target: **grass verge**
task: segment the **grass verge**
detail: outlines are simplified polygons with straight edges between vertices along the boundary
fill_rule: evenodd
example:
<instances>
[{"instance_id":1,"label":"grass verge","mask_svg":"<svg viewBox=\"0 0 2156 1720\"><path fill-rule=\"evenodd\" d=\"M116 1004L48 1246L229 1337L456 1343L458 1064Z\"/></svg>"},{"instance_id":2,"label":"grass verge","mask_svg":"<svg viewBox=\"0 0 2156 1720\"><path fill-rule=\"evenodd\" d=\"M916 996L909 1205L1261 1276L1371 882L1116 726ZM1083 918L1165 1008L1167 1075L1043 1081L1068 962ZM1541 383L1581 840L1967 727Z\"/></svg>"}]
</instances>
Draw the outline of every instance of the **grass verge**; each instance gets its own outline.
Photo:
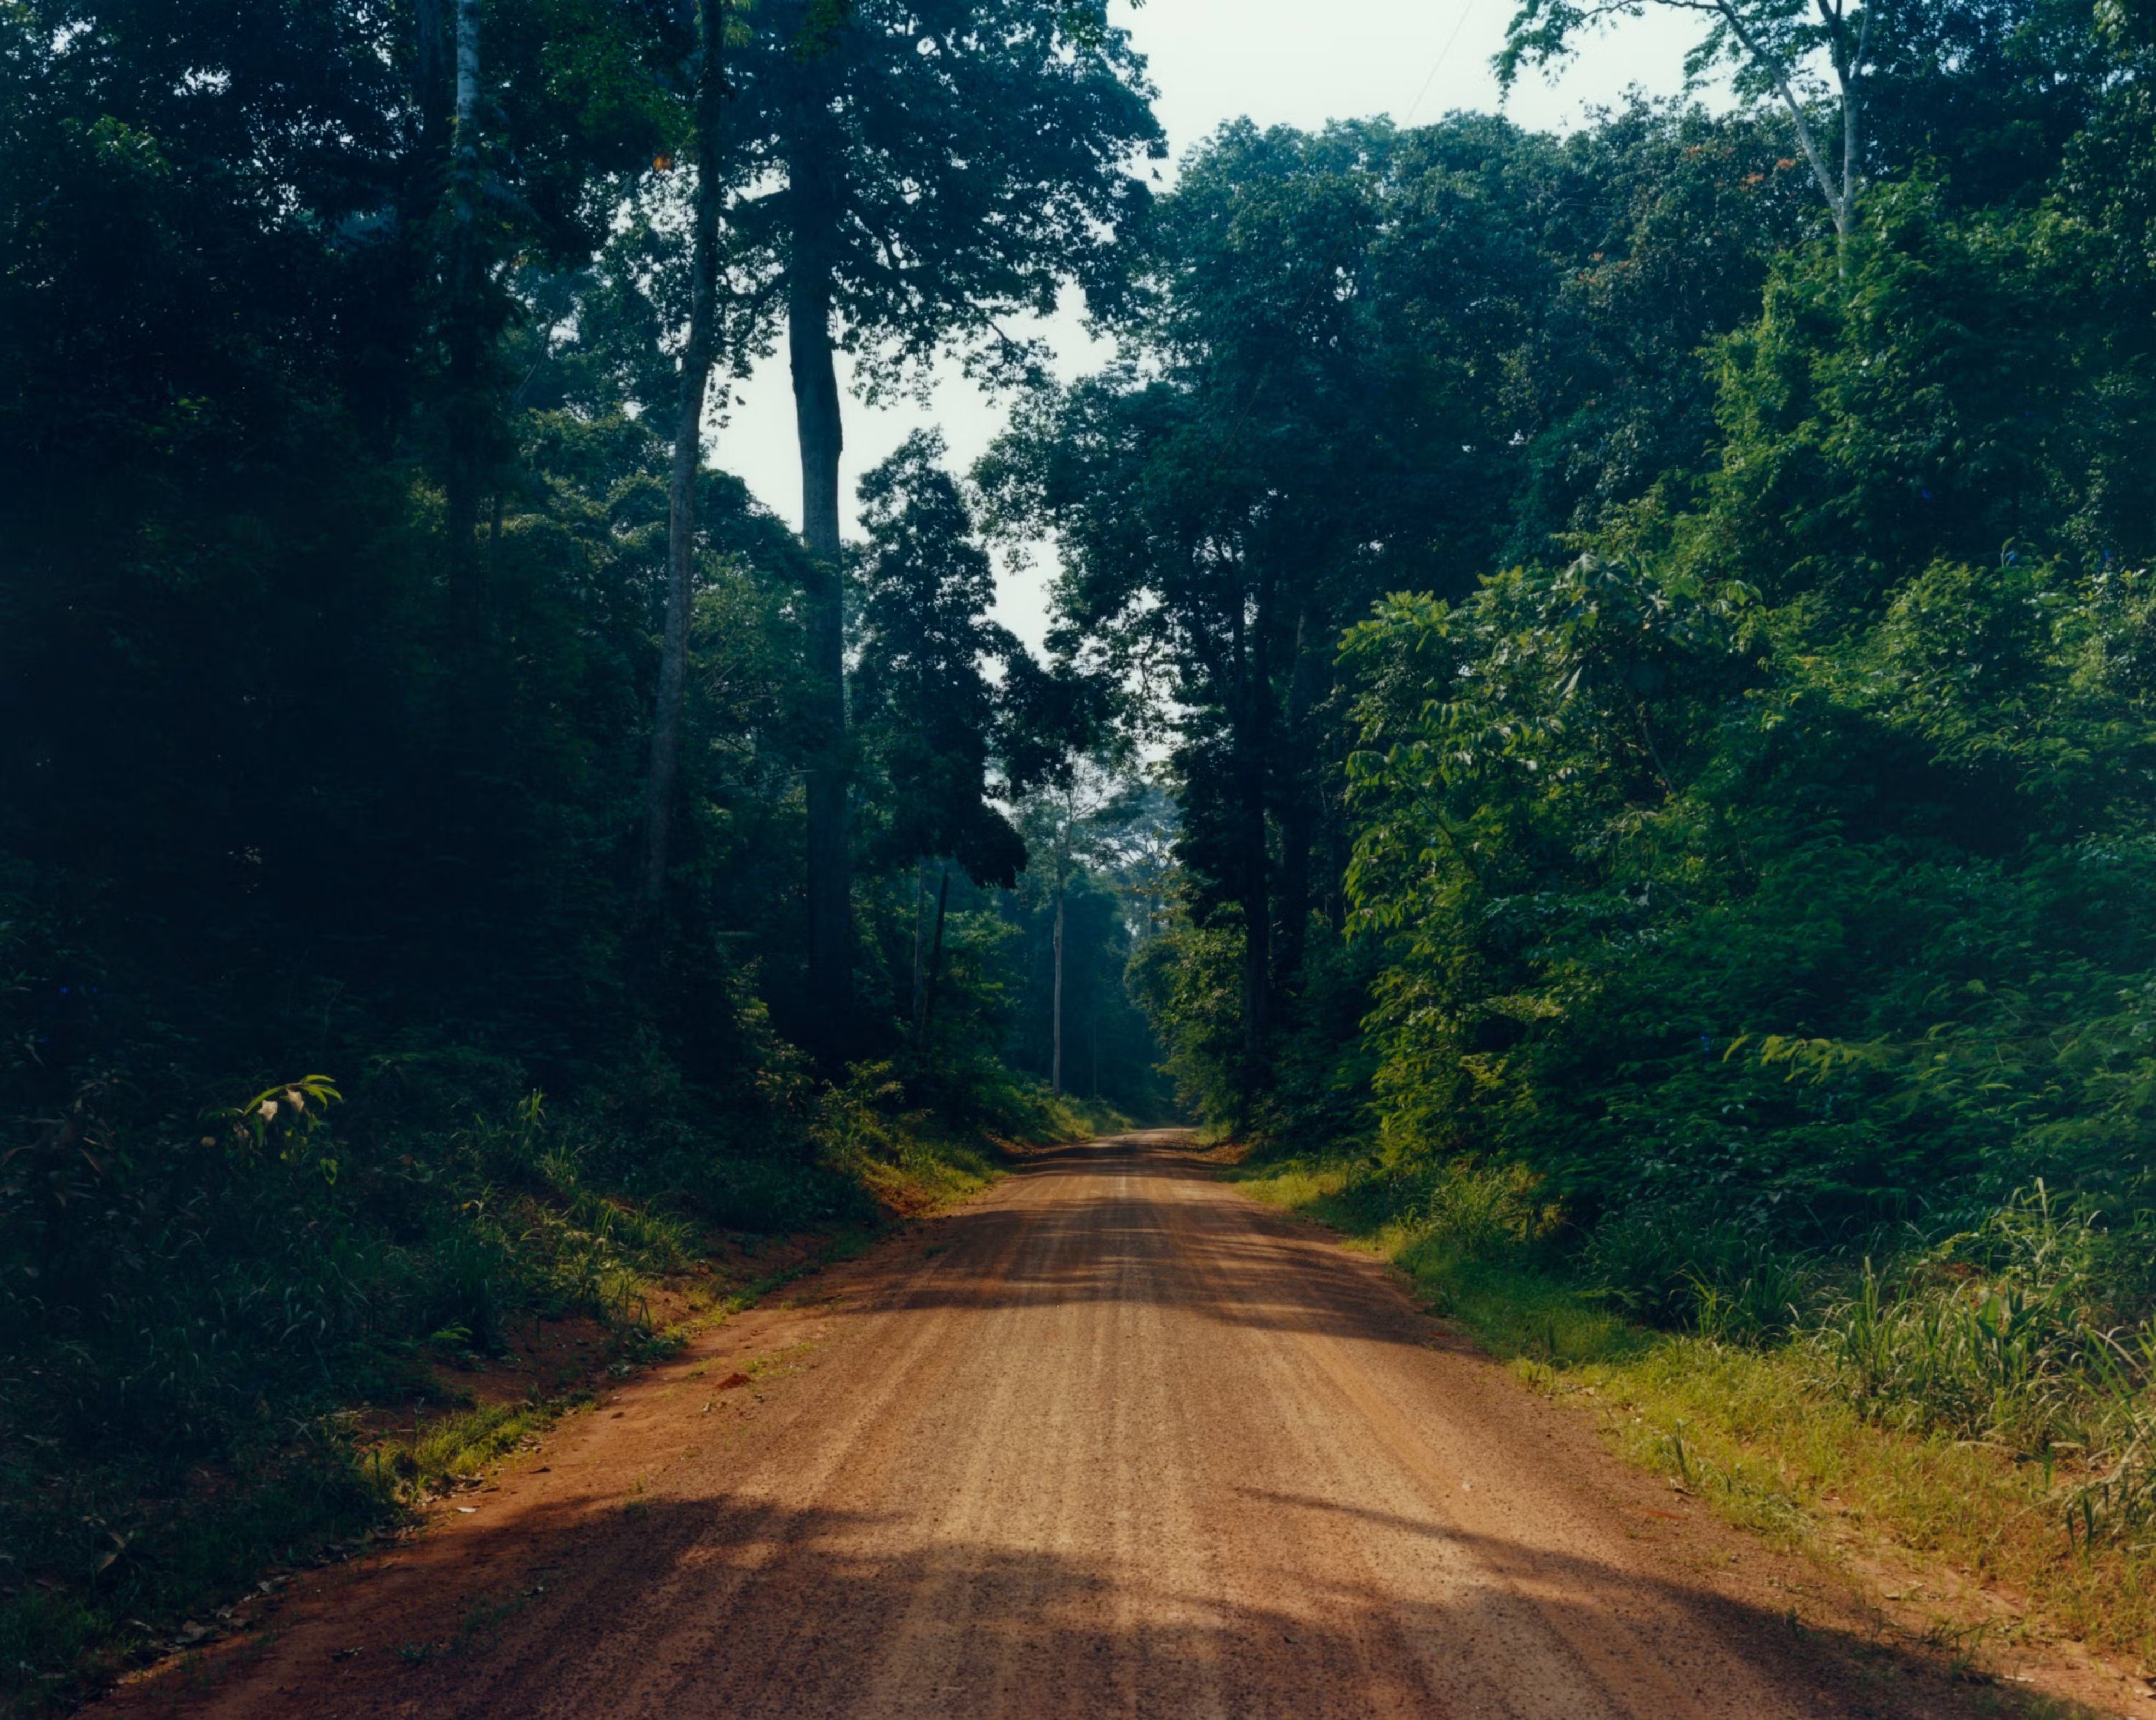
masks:
<instances>
[{"instance_id":1,"label":"grass verge","mask_svg":"<svg viewBox=\"0 0 2156 1720\"><path fill-rule=\"evenodd\" d=\"M1795 1337L1756 1347L1635 1325L1531 1247L1507 1248L1419 1217L1404 1219L1348 1164L1304 1159L1278 1159L1229 1168L1223 1173L1257 1199L1322 1222L1399 1265L1426 1307L1458 1324L1537 1391L1591 1404L1620 1454L1710 1502L1729 1520L1779 1543L1848 1558L1878 1540L1943 1563L1964 1579L1994 1588L2014 1615L1988 1644L2066 1638L2148 1663L2156 1662L2156 1548L2129 1539L2090 1542L2071 1533L2064 1504L2075 1486L2071 1451L2031 1461L1988 1441L1902 1433L1870 1420L1822 1373L1816 1353ZM1966 1628L1942 1610L1935 1627L1943 1646Z\"/></svg>"}]
</instances>

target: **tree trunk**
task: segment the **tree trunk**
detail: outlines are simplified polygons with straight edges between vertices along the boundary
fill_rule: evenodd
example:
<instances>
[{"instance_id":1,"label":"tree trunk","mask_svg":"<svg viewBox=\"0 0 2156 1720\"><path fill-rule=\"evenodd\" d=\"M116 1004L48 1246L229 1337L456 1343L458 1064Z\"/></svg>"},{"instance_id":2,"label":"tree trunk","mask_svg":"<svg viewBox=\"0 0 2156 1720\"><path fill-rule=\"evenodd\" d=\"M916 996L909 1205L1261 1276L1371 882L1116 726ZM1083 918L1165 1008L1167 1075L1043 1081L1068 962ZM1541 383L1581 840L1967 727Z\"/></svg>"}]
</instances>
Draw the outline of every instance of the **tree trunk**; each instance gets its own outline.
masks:
<instances>
[{"instance_id":1,"label":"tree trunk","mask_svg":"<svg viewBox=\"0 0 2156 1720\"><path fill-rule=\"evenodd\" d=\"M914 1039L918 1045L922 1036L924 1024L926 937L925 895L925 860L916 858L912 958L911 1019Z\"/></svg>"},{"instance_id":2,"label":"tree trunk","mask_svg":"<svg viewBox=\"0 0 2156 1720\"><path fill-rule=\"evenodd\" d=\"M479 35L480 16L480 0L458 0L455 51L457 141L460 154L468 148L476 151L475 124L480 71Z\"/></svg>"},{"instance_id":3,"label":"tree trunk","mask_svg":"<svg viewBox=\"0 0 2156 1720\"><path fill-rule=\"evenodd\" d=\"M1272 697L1269 648L1272 583L1270 575L1260 583L1247 653L1239 653L1241 678L1234 741L1239 799L1238 819L1246 937L1243 987L1246 1096L1254 1096L1264 1083L1271 1012L1272 933L1266 812Z\"/></svg>"},{"instance_id":4,"label":"tree trunk","mask_svg":"<svg viewBox=\"0 0 2156 1720\"><path fill-rule=\"evenodd\" d=\"M1055 890L1053 942L1051 1093L1059 1096L1062 1091L1061 1077L1064 1037L1063 1009L1065 936L1065 881L1062 864L1059 856Z\"/></svg>"},{"instance_id":5,"label":"tree trunk","mask_svg":"<svg viewBox=\"0 0 2156 1720\"><path fill-rule=\"evenodd\" d=\"M1329 926L1337 937L1345 936L1348 921L1347 877L1353 856L1353 841L1346 802L1346 758L1344 747L1328 746L1322 806L1327 861L1325 900Z\"/></svg>"},{"instance_id":6,"label":"tree trunk","mask_svg":"<svg viewBox=\"0 0 2156 1720\"><path fill-rule=\"evenodd\" d=\"M1246 793L1240 822L1245 881L1242 899L1245 925L1245 950L1243 978L1246 1086L1253 1094L1262 1082L1266 1045L1270 1026L1271 952L1271 901L1266 875L1265 834L1262 796Z\"/></svg>"},{"instance_id":7,"label":"tree trunk","mask_svg":"<svg viewBox=\"0 0 2156 1720\"><path fill-rule=\"evenodd\" d=\"M701 463L701 430L709 382L716 356L719 185L722 176L723 36L725 0L701 0L701 40L695 85L695 196L690 331L681 369L670 473L666 598L660 667L647 789L644 901L647 911L655 914L662 899L669 857L684 715L695 568L697 485Z\"/></svg>"},{"instance_id":8,"label":"tree trunk","mask_svg":"<svg viewBox=\"0 0 2156 1720\"><path fill-rule=\"evenodd\" d=\"M1828 207L1835 228L1839 272L1846 279L1848 242L1853 228L1858 140L1858 85L1873 8L1866 5L1853 54L1847 39L1844 11L1827 0L1814 0L1829 41L1830 56L1835 73L1842 124L1842 160L1839 178L1830 168L1806 116L1804 103L1787 69L1765 47L1745 23L1735 0L1714 0L1716 10L1779 95L1790 118L1801 151Z\"/></svg>"},{"instance_id":9,"label":"tree trunk","mask_svg":"<svg viewBox=\"0 0 2156 1720\"><path fill-rule=\"evenodd\" d=\"M1310 803L1312 789L1308 773L1299 768L1285 788L1280 810L1281 855L1278 900L1279 939L1275 968L1275 983L1291 998L1297 994L1306 952L1308 919L1312 910L1311 858L1316 819Z\"/></svg>"},{"instance_id":10,"label":"tree trunk","mask_svg":"<svg viewBox=\"0 0 2156 1720\"><path fill-rule=\"evenodd\" d=\"M1318 691L1319 655L1312 642L1324 629L1306 604L1297 616L1286 725L1281 741L1289 762L1281 786L1281 844L1280 905L1281 940L1276 970L1279 982L1291 986L1300 976L1312 905L1311 862L1317 819L1317 774L1309 731Z\"/></svg>"},{"instance_id":11,"label":"tree trunk","mask_svg":"<svg viewBox=\"0 0 2156 1720\"><path fill-rule=\"evenodd\" d=\"M422 151L428 156L427 172L429 180L437 166L442 124L449 116L450 96L444 53L444 34L441 0L418 0L415 8L416 44L415 80ZM439 195L439 185L429 184L429 200Z\"/></svg>"},{"instance_id":12,"label":"tree trunk","mask_svg":"<svg viewBox=\"0 0 2156 1720\"><path fill-rule=\"evenodd\" d=\"M447 259L442 233L454 102L449 38L442 0L414 0L412 100L417 120L411 150L403 162L398 201L401 284L408 326L404 338L415 352L425 348L443 311L442 290ZM370 429L385 435L403 423L413 402L399 390L386 390L367 401Z\"/></svg>"},{"instance_id":13,"label":"tree trunk","mask_svg":"<svg viewBox=\"0 0 2156 1720\"><path fill-rule=\"evenodd\" d=\"M800 158L792 165L797 218L788 301L788 345L803 493L803 539L818 570L809 599L808 651L812 696L810 765L807 773L808 986L822 1012L828 1037L819 1049L829 1060L844 1042L850 1008L850 895L845 747L846 732L839 503L839 464L843 438L830 326L830 275L824 253L828 228L820 176L813 162Z\"/></svg>"},{"instance_id":14,"label":"tree trunk","mask_svg":"<svg viewBox=\"0 0 2156 1720\"><path fill-rule=\"evenodd\" d=\"M455 110L452 146L448 336L449 403L444 482L450 592L456 626L469 636L481 619L476 585L478 505L481 453L485 443L485 403L480 399L482 342L478 221L480 182L479 95L480 0L456 0L454 55Z\"/></svg>"},{"instance_id":15,"label":"tree trunk","mask_svg":"<svg viewBox=\"0 0 2156 1720\"><path fill-rule=\"evenodd\" d=\"M935 919L933 942L924 1001L922 1032L924 1043L932 1026L933 1013L942 951L945 916L951 870L947 861L942 869Z\"/></svg>"},{"instance_id":16,"label":"tree trunk","mask_svg":"<svg viewBox=\"0 0 2156 1720\"><path fill-rule=\"evenodd\" d=\"M1860 88L1874 7L1865 5L1854 49L1848 45L1843 12L1838 8L1832 13L1832 54L1842 110L1842 153L1840 198L1836 213L1840 274L1845 281L1847 272L1847 239L1855 225L1855 205L1858 180L1860 137Z\"/></svg>"}]
</instances>

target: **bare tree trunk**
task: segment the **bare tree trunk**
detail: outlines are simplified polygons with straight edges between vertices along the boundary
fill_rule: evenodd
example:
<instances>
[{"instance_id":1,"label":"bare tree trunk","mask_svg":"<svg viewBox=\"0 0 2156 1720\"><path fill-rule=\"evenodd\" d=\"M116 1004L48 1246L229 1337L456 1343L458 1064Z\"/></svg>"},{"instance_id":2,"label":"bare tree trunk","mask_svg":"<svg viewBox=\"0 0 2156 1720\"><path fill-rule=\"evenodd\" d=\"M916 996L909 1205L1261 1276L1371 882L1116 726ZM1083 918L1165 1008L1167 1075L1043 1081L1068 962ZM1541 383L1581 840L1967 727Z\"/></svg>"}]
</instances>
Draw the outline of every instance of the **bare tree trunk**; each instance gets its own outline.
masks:
<instances>
[{"instance_id":1,"label":"bare tree trunk","mask_svg":"<svg viewBox=\"0 0 2156 1720\"><path fill-rule=\"evenodd\" d=\"M1312 788L1306 772L1296 770L1294 780L1286 785L1279 814L1281 853L1277 911L1279 936L1275 966L1276 985L1292 997L1297 993L1306 955L1308 923L1312 906L1311 862L1316 820L1310 803Z\"/></svg>"},{"instance_id":2,"label":"bare tree trunk","mask_svg":"<svg viewBox=\"0 0 2156 1720\"><path fill-rule=\"evenodd\" d=\"M1317 816L1317 778L1308 732L1317 695L1319 662L1313 640L1324 630L1306 603L1297 615L1285 728L1280 741L1289 762L1284 773L1280 815L1281 834L1280 907L1281 936L1276 972L1281 983L1291 984L1301 974L1312 902L1311 863Z\"/></svg>"},{"instance_id":3,"label":"bare tree trunk","mask_svg":"<svg viewBox=\"0 0 2156 1720\"><path fill-rule=\"evenodd\" d=\"M925 1001L925 949L927 932L925 916L925 860L916 857L913 930L911 1021L916 1045L921 1040L923 1032Z\"/></svg>"},{"instance_id":4,"label":"bare tree trunk","mask_svg":"<svg viewBox=\"0 0 2156 1720\"><path fill-rule=\"evenodd\" d=\"M1272 696L1268 645L1271 621L1271 579L1261 583L1247 653L1238 651L1242 680L1234 741L1236 768L1245 935L1243 984L1246 1096L1254 1096L1262 1084L1270 1026L1272 968L1271 914L1266 819L1266 798Z\"/></svg>"},{"instance_id":5,"label":"bare tree trunk","mask_svg":"<svg viewBox=\"0 0 2156 1720\"><path fill-rule=\"evenodd\" d=\"M1829 21L1832 54L1842 112L1842 157L1837 230L1841 244L1840 272L1845 279L1847 271L1846 240L1855 224L1855 203L1858 178L1860 129L1860 81L1867 50L1869 33L1875 7L1886 0L1876 0L1864 7L1854 48L1847 41L1842 0L1830 7L1826 0L1820 0L1820 11Z\"/></svg>"},{"instance_id":6,"label":"bare tree trunk","mask_svg":"<svg viewBox=\"0 0 2156 1720\"><path fill-rule=\"evenodd\" d=\"M1058 855L1053 936L1052 1032L1051 1093L1058 1096L1061 1094L1064 1035L1063 1008L1065 937L1065 879L1063 860Z\"/></svg>"},{"instance_id":7,"label":"bare tree trunk","mask_svg":"<svg viewBox=\"0 0 2156 1720\"><path fill-rule=\"evenodd\" d=\"M476 151L475 123L480 71L479 35L480 13L480 0L458 0L456 52L456 116L458 142L460 152L469 146Z\"/></svg>"},{"instance_id":8,"label":"bare tree trunk","mask_svg":"<svg viewBox=\"0 0 2156 1720\"><path fill-rule=\"evenodd\" d=\"M1839 180L1831 172L1804 111L1804 104L1787 68L1767 49L1743 20L1735 0L1714 0L1715 7L1748 53L1771 81L1789 115L1801 151L1827 204L1835 228L1841 272L1845 278L1847 242L1854 228L1859 121L1859 85L1873 7L1866 5L1853 53L1847 39L1844 0L1814 0L1827 33L1841 110L1843 149Z\"/></svg>"},{"instance_id":9,"label":"bare tree trunk","mask_svg":"<svg viewBox=\"0 0 2156 1720\"><path fill-rule=\"evenodd\" d=\"M1347 879L1353 856L1353 844L1345 797L1346 762L1344 749L1336 745L1327 749L1326 783L1322 802L1326 855L1326 908L1329 925L1336 936L1345 936L1348 921Z\"/></svg>"},{"instance_id":10,"label":"bare tree trunk","mask_svg":"<svg viewBox=\"0 0 2156 1720\"><path fill-rule=\"evenodd\" d=\"M951 870L947 861L942 867L935 919L933 941L927 978L922 1021L923 1043L932 1027L933 1014L942 952L945 917Z\"/></svg>"},{"instance_id":11,"label":"bare tree trunk","mask_svg":"<svg viewBox=\"0 0 2156 1720\"><path fill-rule=\"evenodd\" d=\"M431 157L439 142L440 129L449 109L449 91L444 62L442 0L415 0L416 43L415 65L416 96L422 145ZM427 166L430 177L436 163L430 158ZM429 196L439 196L439 187L433 187Z\"/></svg>"},{"instance_id":12,"label":"bare tree trunk","mask_svg":"<svg viewBox=\"0 0 2156 1720\"><path fill-rule=\"evenodd\" d=\"M452 146L448 336L449 404L444 483L450 592L456 626L469 634L481 619L476 583L479 465L485 439L485 408L480 398L482 330L480 326L478 215L480 171L479 89L480 71L480 0L456 0L454 67L455 106Z\"/></svg>"},{"instance_id":13,"label":"bare tree trunk","mask_svg":"<svg viewBox=\"0 0 2156 1720\"><path fill-rule=\"evenodd\" d=\"M818 571L809 603L809 668L813 690L811 759L807 778L808 833L808 984L824 1009L827 1058L843 1042L850 1011L850 893L845 752L846 730L839 506L839 463L843 437L831 333L829 272L823 256L825 216L817 189L820 178L812 163L794 163L797 227L788 306L788 343L803 491L803 538Z\"/></svg>"},{"instance_id":14,"label":"bare tree trunk","mask_svg":"<svg viewBox=\"0 0 2156 1720\"><path fill-rule=\"evenodd\" d=\"M1260 1081L1270 1024L1271 957L1271 902L1266 875L1264 813L1261 800L1246 792L1241 820L1246 882L1241 896L1245 922L1245 947L1243 979L1245 1055L1247 1065L1246 1085L1253 1093Z\"/></svg>"},{"instance_id":15,"label":"bare tree trunk","mask_svg":"<svg viewBox=\"0 0 2156 1720\"><path fill-rule=\"evenodd\" d=\"M697 482L701 465L703 414L716 350L718 216L722 168L723 34L726 0L701 0L700 45L695 87L695 195L690 330L680 373L670 475L666 599L660 675L647 790L644 902L654 914L662 900L668 864L685 707L696 553Z\"/></svg>"}]
</instances>

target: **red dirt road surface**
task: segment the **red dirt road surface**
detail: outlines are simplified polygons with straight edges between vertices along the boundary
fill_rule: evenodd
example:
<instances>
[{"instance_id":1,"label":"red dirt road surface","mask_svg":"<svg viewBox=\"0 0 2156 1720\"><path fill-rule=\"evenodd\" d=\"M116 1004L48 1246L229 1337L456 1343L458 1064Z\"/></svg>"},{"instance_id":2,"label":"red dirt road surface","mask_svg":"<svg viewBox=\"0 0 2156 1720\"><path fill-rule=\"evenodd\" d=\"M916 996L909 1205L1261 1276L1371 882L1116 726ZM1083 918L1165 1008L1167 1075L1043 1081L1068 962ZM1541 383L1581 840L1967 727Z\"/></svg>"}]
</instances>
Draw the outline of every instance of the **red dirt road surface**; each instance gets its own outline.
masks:
<instances>
[{"instance_id":1,"label":"red dirt road surface","mask_svg":"<svg viewBox=\"0 0 2156 1720\"><path fill-rule=\"evenodd\" d=\"M267 1635L111 1697L113 1711L219 1716L624 1717L1453 1717L1453 1720L1917 1716L2011 1712L1861 1635L1815 1573L1715 1522L1702 1506L1617 1463L1578 1415L1538 1399L1415 1311L1389 1271L1219 1184L1175 1135L1131 1137L1045 1154L968 1206L814 1281L797 1303L733 1321L561 1430L537 1456L385 1558L297 1582Z\"/></svg>"}]
</instances>

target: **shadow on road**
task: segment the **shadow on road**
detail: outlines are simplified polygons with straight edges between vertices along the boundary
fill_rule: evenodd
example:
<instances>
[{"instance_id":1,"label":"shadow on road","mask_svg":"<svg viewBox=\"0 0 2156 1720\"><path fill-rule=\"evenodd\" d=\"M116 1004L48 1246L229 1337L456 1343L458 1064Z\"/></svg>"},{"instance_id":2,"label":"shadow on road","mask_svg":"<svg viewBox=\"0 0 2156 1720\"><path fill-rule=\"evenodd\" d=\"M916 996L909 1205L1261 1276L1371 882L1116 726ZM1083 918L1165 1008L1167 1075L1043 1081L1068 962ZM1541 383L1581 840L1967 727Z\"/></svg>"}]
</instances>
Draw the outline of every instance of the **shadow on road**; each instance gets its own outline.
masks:
<instances>
[{"instance_id":1,"label":"shadow on road","mask_svg":"<svg viewBox=\"0 0 2156 1720\"><path fill-rule=\"evenodd\" d=\"M284 1669L293 1712L321 1715L725 1717L1064 1717L1225 1715L1301 1720L1410 1713L1479 1720L1652 1713L1599 1685L1594 1669L1561 1645L1604 1638L1662 1604L1689 1608L1758 1666L1779 1671L1799 1706L1826 1716L2065 1715L2059 1706L2025 1707L2010 1689L1957 1687L1931 1659L1845 1633L1824 1633L1698 1591L1424 1523L1389 1525L1455 1543L1491 1571L1532 1586L1557 1649L1519 1665L1517 1604L1498 1588L1480 1587L1450 1604L1402 1608L1398 1597L1344 1588L1314 1598L1287 1585L1277 1605L1228 1606L1205 1594L1146 1590L1084 1562L988 1539L893 1548L891 1518L819 1511L786 1512L732 1501L658 1499L626 1515L520 1526L516 1558L490 1560L480 1537L466 1563L493 1569L493 1584L432 1615L350 1617L347 1634L360 1648ZM1430 1661L1449 1671L1440 1687L1426 1687L1413 1670ZM1284 1511L1338 1510L1321 1502L1281 1498ZM187 1712L185 1699L146 1712Z\"/></svg>"},{"instance_id":2,"label":"shadow on road","mask_svg":"<svg viewBox=\"0 0 2156 1720\"><path fill-rule=\"evenodd\" d=\"M547 1488L428 1543L401 1573L332 1586L285 1637L227 1657L214 1691L172 1680L121 1699L127 1712L256 1717L448 1717L629 1720L1051 1720L1451 1717L1451 1720L1758 1720L1762 1713L1922 1719L2069 1712L1955 1679L1938 1659L1876 1630L1801 1626L1761 1572L1747 1599L1702 1574L1707 1538L1640 1548L1619 1472L1589 1445L1568 1460L1594 1479L1575 1486L1538 1423L1520 1432L1517 1393L1449 1358L1276 1341L1275 1332L1430 1347L1431 1332L1383 1271L1211 1185L1202 1163L1162 1146L1110 1141L1041 1155L999 1194L938 1223L928 1255L896 1247L846 1291L851 1343L773 1403L740 1444L658 1374L613 1446L593 1430ZM1460 1469L1488 1461L1512 1481L1454 1508Z\"/></svg>"}]
</instances>

